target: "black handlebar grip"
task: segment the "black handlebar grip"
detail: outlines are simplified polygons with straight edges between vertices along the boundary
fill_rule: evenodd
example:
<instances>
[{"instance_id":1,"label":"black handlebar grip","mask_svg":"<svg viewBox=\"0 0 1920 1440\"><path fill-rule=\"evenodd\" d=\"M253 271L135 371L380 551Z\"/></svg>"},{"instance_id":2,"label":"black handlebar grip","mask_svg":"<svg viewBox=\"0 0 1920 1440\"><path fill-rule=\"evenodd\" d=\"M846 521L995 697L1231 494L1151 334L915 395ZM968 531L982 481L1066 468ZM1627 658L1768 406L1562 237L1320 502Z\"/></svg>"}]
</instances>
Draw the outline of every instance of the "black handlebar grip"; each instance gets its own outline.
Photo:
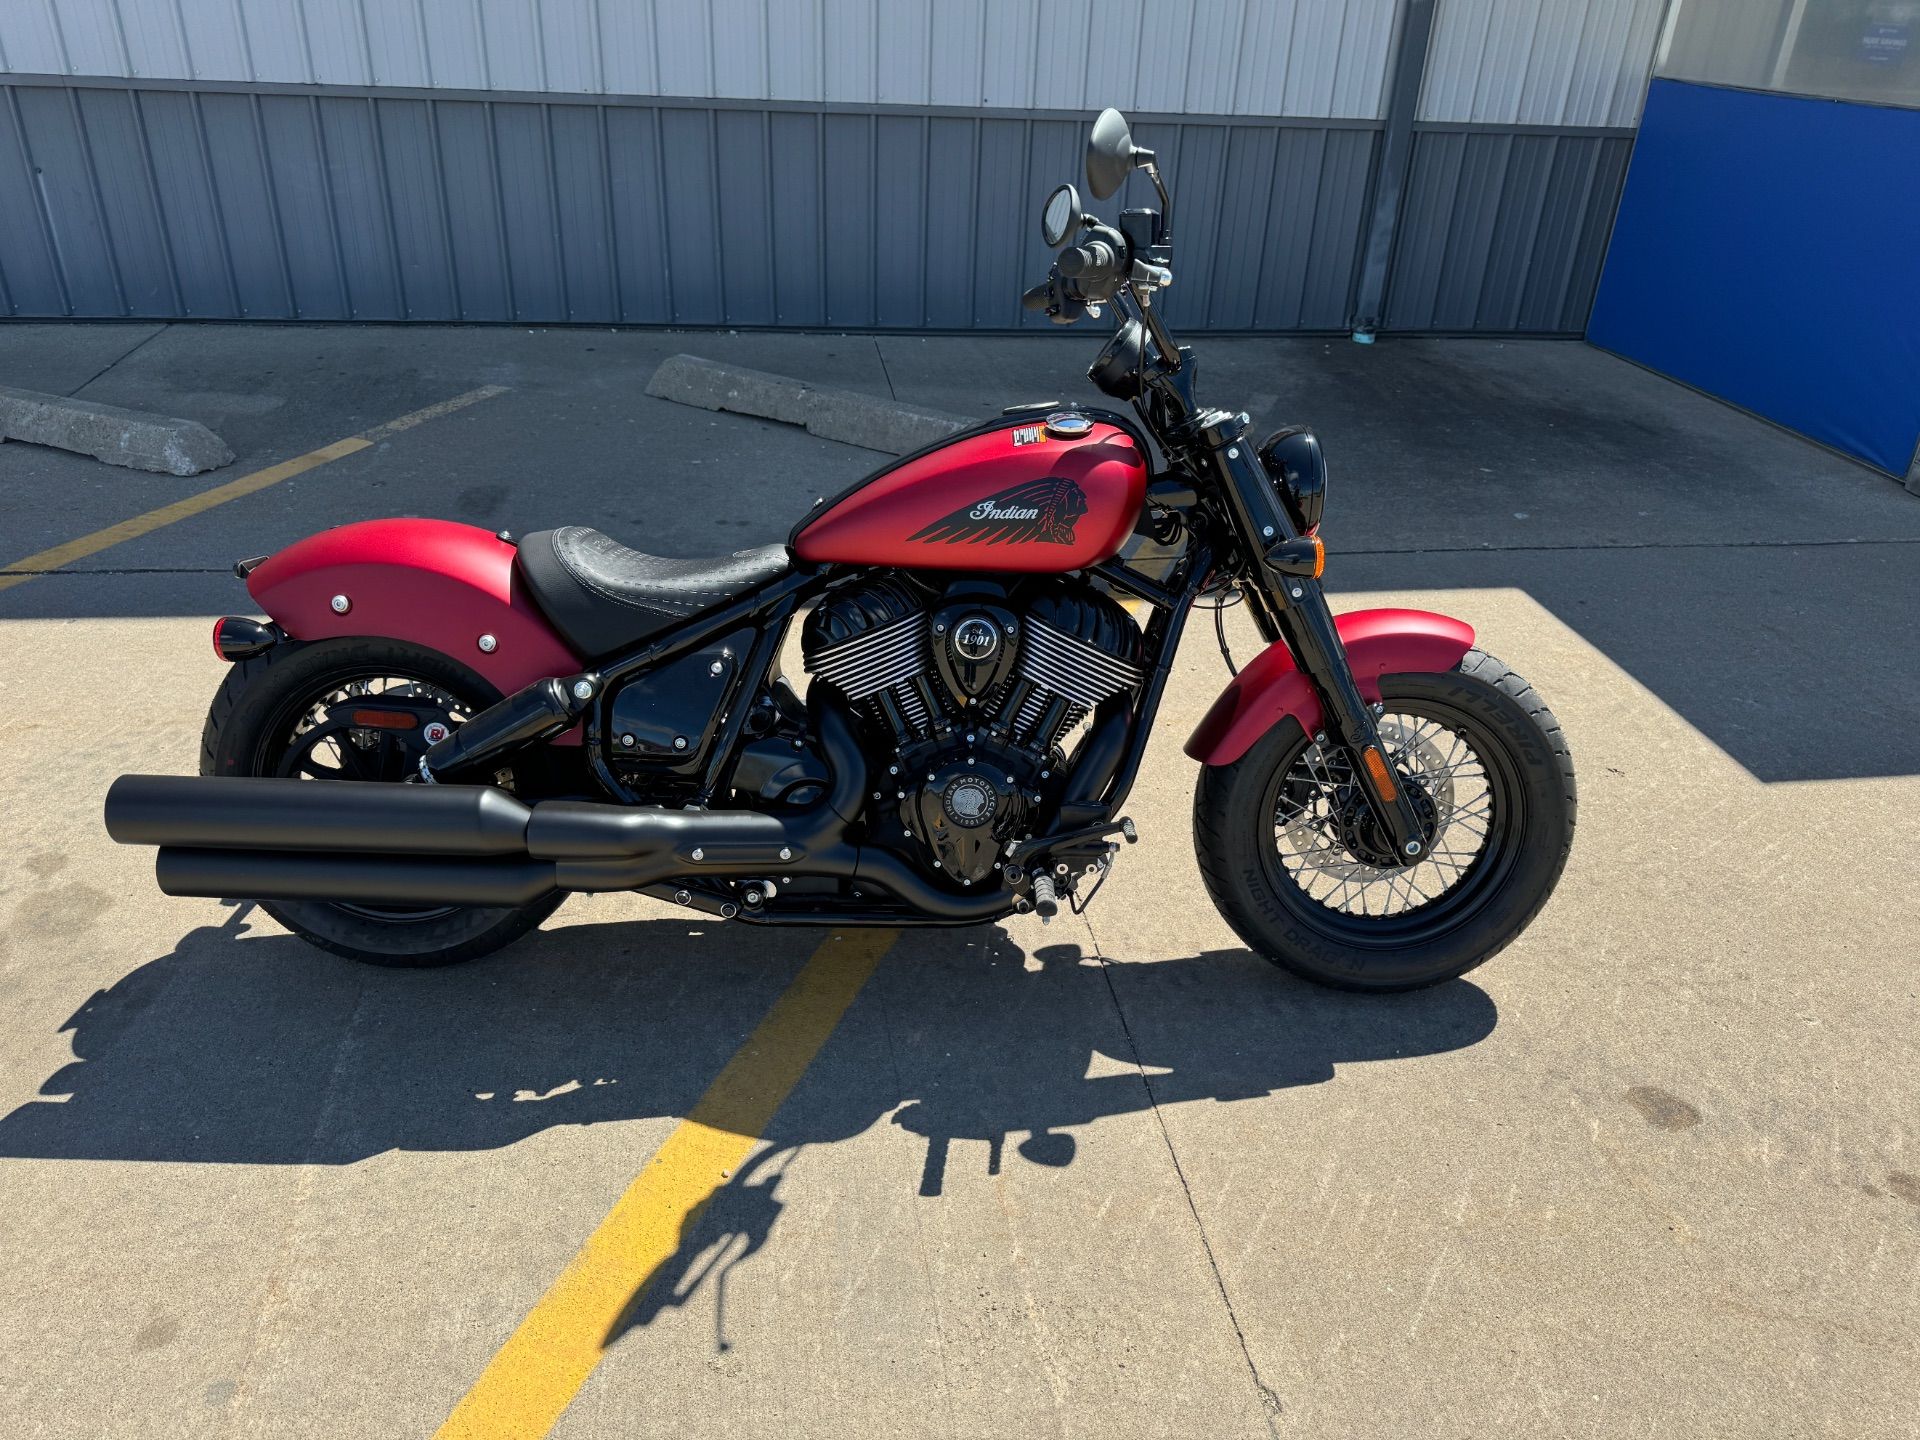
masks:
<instances>
[{"instance_id":1,"label":"black handlebar grip","mask_svg":"<svg viewBox=\"0 0 1920 1440\"><path fill-rule=\"evenodd\" d=\"M1098 280L1117 270L1117 255L1112 246L1101 240L1096 239L1082 245L1068 247L1060 253L1058 265L1060 273L1068 278Z\"/></svg>"}]
</instances>

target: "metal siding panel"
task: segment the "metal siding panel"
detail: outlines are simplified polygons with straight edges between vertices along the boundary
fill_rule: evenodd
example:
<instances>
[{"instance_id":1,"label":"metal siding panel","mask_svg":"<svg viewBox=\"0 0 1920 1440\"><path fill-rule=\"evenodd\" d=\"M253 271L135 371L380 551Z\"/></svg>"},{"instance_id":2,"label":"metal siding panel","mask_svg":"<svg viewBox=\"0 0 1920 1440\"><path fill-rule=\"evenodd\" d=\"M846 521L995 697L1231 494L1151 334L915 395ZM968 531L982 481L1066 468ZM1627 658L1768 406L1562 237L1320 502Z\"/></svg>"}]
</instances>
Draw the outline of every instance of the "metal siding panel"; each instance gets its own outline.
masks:
<instances>
[{"instance_id":1,"label":"metal siding panel","mask_svg":"<svg viewBox=\"0 0 1920 1440\"><path fill-rule=\"evenodd\" d=\"M253 79L251 62L236 10L231 0L178 0L177 11L183 27L189 78L214 79Z\"/></svg>"},{"instance_id":2,"label":"metal siding panel","mask_svg":"<svg viewBox=\"0 0 1920 1440\"><path fill-rule=\"evenodd\" d=\"M927 121L927 232L924 250L925 324L945 328L965 328L974 323L975 242L974 219L980 174L977 121L937 118Z\"/></svg>"},{"instance_id":3,"label":"metal siding panel","mask_svg":"<svg viewBox=\"0 0 1920 1440\"><path fill-rule=\"evenodd\" d=\"M637 95L659 94L651 5L642 0L598 0L598 27L603 82L607 93Z\"/></svg>"},{"instance_id":4,"label":"metal siding panel","mask_svg":"<svg viewBox=\"0 0 1920 1440\"><path fill-rule=\"evenodd\" d=\"M820 0L770 0L764 19L767 51L767 94L774 99L819 100L825 96L825 23Z\"/></svg>"},{"instance_id":5,"label":"metal siding panel","mask_svg":"<svg viewBox=\"0 0 1920 1440\"><path fill-rule=\"evenodd\" d=\"M720 219L720 252L726 290L725 321L730 324L767 325L775 323L772 256L774 245L766 114L747 110L713 111L717 164L713 183L717 184Z\"/></svg>"},{"instance_id":6,"label":"metal siding panel","mask_svg":"<svg viewBox=\"0 0 1920 1440\"><path fill-rule=\"evenodd\" d=\"M78 75L107 75L124 76L129 73L127 52L121 38L120 25L111 0L49 0L58 13L58 21L71 73Z\"/></svg>"},{"instance_id":7,"label":"metal siding panel","mask_svg":"<svg viewBox=\"0 0 1920 1440\"><path fill-rule=\"evenodd\" d=\"M1142 32L1135 37L1138 50L1135 83L1128 98L1130 104L1143 111L1177 113L1186 108L1187 79L1198 0L1157 0L1151 11L1142 12Z\"/></svg>"},{"instance_id":8,"label":"metal siding panel","mask_svg":"<svg viewBox=\"0 0 1920 1440\"><path fill-rule=\"evenodd\" d=\"M823 98L830 102L871 102L878 94L878 24L875 10L881 0L823 0L823 26L826 37L824 61Z\"/></svg>"},{"instance_id":9,"label":"metal siding panel","mask_svg":"<svg viewBox=\"0 0 1920 1440\"><path fill-rule=\"evenodd\" d=\"M1039 55L1040 0L987 0L979 98L981 105L1025 110L1034 106L1039 73L1045 66Z\"/></svg>"},{"instance_id":10,"label":"metal siding panel","mask_svg":"<svg viewBox=\"0 0 1920 1440\"><path fill-rule=\"evenodd\" d=\"M1416 134L1406 199L1387 294L1387 327L1399 329L1418 329L1431 327L1442 278L1449 219L1468 137L1457 133Z\"/></svg>"},{"instance_id":11,"label":"metal siding panel","mask_svg":"<svg viewBox=\"0 0 1920 1440\"><path fill-rule=\"evenodd\" d=\"M322 98L317 102L331 211L338 239L341 269L348 296L350 318L361 320L396 320L406 318L395 263L394 229L382 180L383 166L374 135L372 101L358 98Z\"/></svg>"},{"instance_id":12,"label":"metal siding panel","mask_svg":"<svg viewBox=\"0 0 1920 1440\"><path fill-rule=\"evenodd\" d=\"M55 24L55 12L42 0L9 0L0 4L0 54L4 54L6 68L14 74L69 74L68 58Z\"/></svg>"},{"instance_id":13,"label":"metal siding panel","mask_svg":"<svg viewBox=\"0 0 1920 1440\"><path fill-rule=\"evenodd\" d=\"M1303 329L1344 329L1351 314L1351 298L1363 240L1365 207L1376 139L1371 132L1356 130L1329 130L1320 168L1319 188L1312 207L1313 238L1299 312L1294 323Z\"/></svg>"},{"instance_id":14,"label":"metal siding panel","mask_svg":"<svg viewBox=\"0 0 1920 1440\"><path fill-rule=\"evenodd\" d=\"M79 90L74 92L81 120L82 130L99 191L107 244L111 246L120 280L125 313L138 316L177 316L180 307L132 93L123 91Z\"/></svg>"},{"instance_id":15,"label":"metal siding panel","mask_svg":"<svg viewBox=\"0 0 1920 1440\"><path fill-rule=\"evenodd\" d=\"M178 288L179 314L189 318L236 318L240 310L226 261L225 219L208 169L193 97L176 91L141 92L137 100L145 143Z\"/></svg>"},{"instance_id":16,"label":"metal siding panel","mask_svg":"<svg viewBox=\"0 0 1920 1440\"><path fill-rule=\"evenodd\" d=\"M513 306L512 318L522 323L561 320L566 316L565 283L557 241L552 167L543 106L497 102L489 106Z\"/></svg>"},{"instance_id":17,"label":"metal siding panel","mask_svg":"<svg viewBox=\"0 0 1920 1440\"><path fill-rule=\"evenodd\" d=\"M703 5L675 3L669 1L655 7L655 23L658 94L681 96L701 96L711 93L713 86L713 67L709 21Z\"/></svg>"},{"instance_id":18,"label":"metal siding panel","mask_svg":"<svg viewBox=\"0 0 1920 1440\"><path fill-rule=\"evenodd\" d=\"M539 18L534 7L521 0L478 0L482 38L489 89L539 93L547 88Z\"/></svg>"},{"instance_id":19,"label":"metal siding panel","mask_svg":"<svg viewBox=\"0 0 1920 1440\"><path fill-rule=\"evenodd\" d=\"M376 0L362 7L372 85L425 88L433 84L426 48L426 32L419 6L411 1Z\"/></svg>"},{"instance_id":20,"label":"metal siding panel","mask_svg":"<svg viewBox=\"0 0 1920 1440\"><path fill-rule=\"evenodd\" d=\"M291 282L297 319L349 319L349 306L336 247L324 159L312 101L302 96L271 95L259 97L271 185L280 223L280 240Z\"/></svg>"},{"instance_id":21,"label":"metal siding panel","mask_svg":"<svg viewBox=\"0 0 1920 1440\"><path fill-rule=\"evenodd\" d=\"M1511 135L1488 241L1483 279L1471 327L1502 331L1517 330L1524 301L1525 289L1535 255L1535 240L1544 216L1544 205L1556 142L1553 136Z\"/></svg>"},{"instance_id":22,"label":"metal siding panel","mask_svg":"<svg viewBox=\"0 0 1920 1440\"><path fill-rule=\"evenodd\" d=\"M1279 131L1272 128L1238 127L1228 133L1226 173L1236 178L1219 199L1221 235L1213 267L1213 288L1206 314L1207 324L1221 328L1239 329L1252 327L1268 264L1286 262L1285 252L1296 240L1303 262L1306 245L1305 227L1275 229L1271 223L1276 192L1282 182L1278 170ZM1324 131L1315 136L1324 144Z\"/></svg>"},{"instance_id":23,"label":"metal siding panel","mask_svg":"<svg viewBox=\"0 0 1920 1440\"><path fill-rule=\"evenodd\" d=\"M972 324L998 328L1017 324L1021 312L1020 297L1029 281L1023 280L1023 239L1041 202L1024 175L1028 153L1027 121L991 119L980 122L979 185L976 192Z\"/></svg>"},{"instance_id":24,"label":"metal siding panel","mask_svg":"<svg viewBox=\"0 0 1920 1440\"><path fill-rule=\"evenodd\" d=\"M236 0L246 38L252 74L230 78L273 82L308 83L312 81L306 49L305 33L299 0Z\"/></svg>"},{"instance_id":25,"label":"metal siding panel","mask_svg":"<svg viewBox=\"0 0 1920 1440\"><path fill-rule=\"evenodd\" d=\"M145 77L192 78L179 12L173 0L137 1L119 6L117 11L130 74Z\"/></svg>"},{"instance_id":26,"label":"metal siding panel","mask_svg":"<svg viewBox=\"0 0 1920 1440\"><path fill-rule=\"evenodd\" d=\"M1625 137L1604 137L1597 140L1593 183L1588 191L1579 243L1568 262L1566 296L1557 328L1563 332L1584 333L1593 304L1633 143Z\"/></svg>"},{"instance_id":27,"label":"metal siding panel","mask_svg":"<svg viewBox=\"0 0 1920 1440\"><path fill-rule=\"evenodd\" d=\"M1458 184L1453 194L1445 244L1445 257L1431 323L1442 329L1472 329L1486 281L1490 243L1514 137L1507 135L1470 135L1466 137Z\"/></svg>"},{"instance_id":28,"label":"metal siding panel","mask_svg":"<svg viewBox=\"0 0 1920 1440\"><path fill-rule=\"evenodd\" d=\"M1569 259L1575 253L1594 182L1594 164L1599 142L1594 137L1554 136L1551 161L1541 196L1541 215L1534 239L1532 263L1522 289L1516 323L1517 329L1548 331L1560 330L1570 282Z\"/></svg>"},{"instance_id":29,"label":"metal siding panel","mask_svg":"<svg viewBox=\"0 0 1920 1440\"><path fill-rule=\"evenodd\" d=\"M769 92L767 11L763 0L707 0L712 66L712 88L701 94L737 98L766 98Z\"/></svg>"},{"instance_id":30,"label":"metal siding panel","mask_svg":"<svg viewBox=\"0 0 1920 1440\"><path fill-rule=\"evenodd\" d=\"M823 116L824 168L823 202L828 220L823 241L828 325L918 324L920 298L918 281L903 295L896 270L889 270L882 284L879 272L881 254L894 264L904 255L919 259L923 241L923 122L914 117L831 115ZM886 244L881 247L876 195L880 173L888 175Z\"/></svg>"},{"instance_id":31,"label":"metal siding panel","mask_svg":"<svg viewBox=\"0 0 1920 1440\"><path fill-rule=\"evenodd\" d=\"M70 311L58 266L47 232L26 140L15 120L15 91L0 94L0 268L12 313L38 317L63 316Z\"/></svg>"},{"instance_id":32,"label":"metal siding panel","mask_svg":"<svg viewBox=\"0 0 1920 1440\"><path fill-rule=\"evenodd\" d=\"M1666 53L1658 70L1662 76L1744 86L1764 85L1770 81L1779 43L1789 14L1797 0L1673 0L1680 6Z\"/></svg>"},{"instance_id":33,"label":"metal siding panel","mask_svg":"<svg viewBox=\"0 0 1920 1440\"><path fill-rule=\"evenodd\" d=\"M1088 108L1111 106L1125 109L1132 101L1139 61L1140 38L1145 0L1099 0L1095 13L1096 19L1080 39L1087 56L1085 103Z\"/></svg>"},{"instance_id":34,"label":"metal siding panel","mask_svg":"<svg viewBox=\"0 0 1920 1440\"><path fill-rule=\"evenodd\" d=\"M1346 6L1342 33L1336 63L1336 79L1331 115L1342 118L1379 118L1384 114L1386 77L1390 67L1397 9L1393 0L1356 0Z\"/></svg>"},{"instance_id":35,"label":"metal siding panel","mask_svg":"<svg viewBox=\"0 0 1920 1440\"><path fill-rule=\"evenodd\" d=\"M427 65L433 86L454 89L487 89L490 85L484 29L477 0L418 0L425 42Z\"/></svg>"},{"instance_id":36,"label":"metal siding panel","mask_svg":"<svg viewBox=\"0 0 1920 1440\"><path fill-rule=\"evenodd\" d=\"M931 57L929 44L930 16L919 4L899 4L897 0L876 0L877 92L872 98L877 102L892 104L924 104L929 102Z\"/></svg>"},{"instance_id":37,"label":"metal siding panel","mask_svg":"<svg viewBox=\"0 0 1920 1440\"><path fill-rule=\"evenodd\" d=\"M436 101L433 108L457 290L462 320L505 320L513 318L507 258L504 246L499 195L490 134L489 106L474 102Z\"/></svg>"},{"instance_id":38,"label":"metal siding panel","mask_svg":"<svg viewBox=\"0 0 1920 1440\"><path fill-rule=\"evenodd\" d=\"M569 94L602 92L598 0L542 0L536 18L543 65L544 90Z\"/></svg>"},{"instance_id":39,"label":"metal siding panel","mask_svg":"<svg viewBox=\"0 0 1920 1440\"><path fill-rule=\"evenodd\" d=\"M931 9L929 38L930 52L928 69L931 104L969 107L982 103L986 8L982 0L943 0Z\"/></svg>"},{"instance_id":40,"label":"metal siding panel","mask_svg":"<svg viewBox=\"0 0 1920 1440\"><path fill-rule=\"evenodd\" d=\"M224 227L228 254L243 319L293 319L294 305L279 229L256 98L232 94L207 94L194 96Z\"/></svg>"},{"instance_id":41,"label":"metal siding panel","mask_svg":"<svg viewBox=\"0 0 1920 1440\"><path fill-rule=\"evenodd\" d=\"M1085 141L1085 127L1077 121L1035 121L1028 127L1027 192L1028 199L1025 211L1017 216L1017 233L1023 238L1023 260L1018 282L1021 290L1044 280L1055 256L1040 237L1037 217L1045 196L1061 183L1084 184L1081 174ZM1043 313L1027 311L1022 305L1018 311L1018 323L1025 329L1053 329L1052 324Z\"/></svg>"},{"instance_id":42,"label":"metal siding panel","mask_svg":"<svg viewBox=\"0 0 1920 1440\"><path fill-rule=\"evenodd\" d=\"M1078 109L1088 106L1088 57L1085 39L1092 29L1092 0L1041 0L1037 26L1038 37L1032 62L1036 68L1034 87L1034 107L1045 109Z\"/></svg>"},{"instance_id":43,"label":"metal siding panel","mask_svg":"<svg viewBox=\"0 0 1920 1440\"><path fill-rule=\"evenodd\" d=\"M929 258L935 247L927 231L927 126L930 122L915 115L875 115L874 128L877 221L874 258L874 292L880 323L916 329L926 323L927 291L938 276L929 276Z\"/></svg>"},{"instance_id":44,"label":"metal siding panel","mask_svg":"<svg viewBox=\"0 0 1920 1440\"><path fill-rule=\"evenodd\" d=\"M773 254L775 291L775 322L784 325L822 325L828 323L823 246L827 227L823 205L822 117L814 114L774 112L770 117Z\"/></svg>"},{"instance_id":45,"label":"metal siding panel","mask_svg":"<svg viewBox=\"0 0 1920 1440\"><path fill-rule=\"evenodd\" d=\"M430 103L418 100L381 99L375 102L375 129L380 149L396 257L404 318L417 320L456 320L462 317L454 281L455 270Z\"/></svg>"},{"instance_id":46,"label":"metal siding panel","mask_svg":"<svg viewBox=\"0 0 1920 1440\"><path fill-rule=\"evenodd\" d=\"M713 178L716 173L709 113L693 110L665 109L658 111L664 172L661 194L666 209L669 259L673 284L671 319L676 323L708 324L725 323L723 277L718 261L719 243L717 210Z\"/></svg>"},{"instance_id":47,"label":"metal siding panel","mask_svg":"<svg viewBox=\"0 0 1920 1440\"><path fill-rule=\"evenodd\" d=\"M19 114L65 288L75 315L117 316L125 313L85 148L76 121L69 90L31 87L16 90Z\"/></svg>"},{"instance_id":48,"label":"metal siding panel","mask_svg":"<svg viewBox=\"0 0 1920 1440\"><path fill-rule=\"evenodd\" d=\"M1444 0L1440 5L1420 111L1422 120L1498 124L1622 126L1634 123L1665 0Z\"/></svg>"},{"instance_id":49,"label":"metal siding panel","mask_svg":"<svg viewBox=\"0 0 1920 1440\"><path fill-rule=\"evenodd\" d=\"M607 160L602 141L602 109L591 105L556 105L548 107L558 226L558 242L565 283L566 319L576 322L609 323L618 319L617 288L607 193Z\"/></svg>"},{"instance_id":50,"label":"metal siding panel","mask_svg":"<svg viewBox=\"0 0 1920 1440\"><path fill-rule=\"evenodd\" d=\"M1171 146L1144 137L1141 142L1169 159L1167 173L1179 177L1182 198L1176 242L1176 283L1168 292L1162 305L1169 327L1201 328L1212 302L1216 282L1218 247L1222 231L1221 208L1227 188L1226 161L1229 126L1188 123L1177 127L1142 127L1143 136L1173 134Z\"/></svg>"},{"instance_id":51,"label":"metal siding panel","mask_svg":"<svg viewBox=\"0 0 1920 1440\"><path fill-rule=\"evenodd\" d=\"M672 318L664 192L661 180L658 111L617 106L605 112L608 181L616 261L618 318L623 322L664 323Z\"/></svg>"},{"instance_id":52,"label":"metal siding panel","mask_svg":"<svg viewBox=\"0 0 1920 1440\"><path fill-rule=\"evenodd\" d=\"M302 6L312 72L316 83L334 85L367 85L372 83L369 39L362 21L361 8L350 0L306 0Z\"/></svg>"}]
</instances>

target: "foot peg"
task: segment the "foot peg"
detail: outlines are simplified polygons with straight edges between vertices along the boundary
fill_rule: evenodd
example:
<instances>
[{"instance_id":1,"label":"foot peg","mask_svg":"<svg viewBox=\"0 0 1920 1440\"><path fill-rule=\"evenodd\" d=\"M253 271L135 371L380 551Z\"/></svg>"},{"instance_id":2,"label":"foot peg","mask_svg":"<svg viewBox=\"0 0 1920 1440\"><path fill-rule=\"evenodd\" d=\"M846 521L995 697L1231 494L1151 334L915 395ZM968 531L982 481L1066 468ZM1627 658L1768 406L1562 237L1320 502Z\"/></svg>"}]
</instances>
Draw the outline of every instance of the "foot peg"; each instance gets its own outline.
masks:
<instances>
[{"instance_id":1,"label":"foot peg","mask_svg":"<svg viewBox=\"0 0 1920 1440\"><path fill-rule=\"evenodd\" d=\"M1049 920L1059 912L1059 900L1052 877L1044 873L1037 873L1033 880L1033 909L1044 921Z\"/></svg>"}]
</instances>

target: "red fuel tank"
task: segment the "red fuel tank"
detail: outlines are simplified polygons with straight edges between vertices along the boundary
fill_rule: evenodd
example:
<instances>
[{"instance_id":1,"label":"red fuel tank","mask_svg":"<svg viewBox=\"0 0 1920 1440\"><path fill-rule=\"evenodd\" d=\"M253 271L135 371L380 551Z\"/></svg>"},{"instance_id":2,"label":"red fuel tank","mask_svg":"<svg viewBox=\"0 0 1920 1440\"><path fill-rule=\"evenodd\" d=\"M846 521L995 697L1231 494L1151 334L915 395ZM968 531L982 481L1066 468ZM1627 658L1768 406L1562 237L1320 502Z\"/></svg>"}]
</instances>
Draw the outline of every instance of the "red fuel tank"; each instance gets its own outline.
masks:
<instances>
[{"instance_id":1,"label":"red fuel tank","mask_svg":"<svg viewBox=\"0 0 1920 1440\"><path fill-rule=\"evenodd\" d=\"M1148 479L1148 458L1130 431L1109 421L1062 410L1051 416L1008 417L989 428L970 431L876 473L799 524L790 540L793 550L803 562L928 569L1060 573L1092 565L1118 552L1139 518Z\"/></svg>"}]
</instances>

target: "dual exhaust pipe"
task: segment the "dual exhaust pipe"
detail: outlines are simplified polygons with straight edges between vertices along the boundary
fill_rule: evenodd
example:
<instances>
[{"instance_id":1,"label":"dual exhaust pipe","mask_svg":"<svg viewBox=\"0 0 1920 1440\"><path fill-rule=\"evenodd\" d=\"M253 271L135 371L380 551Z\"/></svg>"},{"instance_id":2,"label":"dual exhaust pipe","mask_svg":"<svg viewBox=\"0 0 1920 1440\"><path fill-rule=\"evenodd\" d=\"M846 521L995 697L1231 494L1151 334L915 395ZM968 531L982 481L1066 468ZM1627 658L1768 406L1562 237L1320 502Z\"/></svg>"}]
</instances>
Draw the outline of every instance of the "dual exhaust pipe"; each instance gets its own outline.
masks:
<instances>
[{"instance_id":1,"label":"dual exhaust pipe","mask_svg":"<svg viewBox=\"0 0 1920 1440\"><path fill-rule=\"evenodd\" d=\"M747 811L694 811L558 800L527 804L498 787L239 778L127 775L113 782L105 802L106 830L119 843L157 846L156 875L162 892L171 896L322 901L401 907L448 905L518 907L557 891L628 891L691 875L732 880L800 875L865 880L915 908L951 922L990 919L1011 907L1004 892L957 896L930 884L890 852L850 845L842 837L860 811L865 768L849 720L838 709L822 705L814 713L834 778L827 794L807 810L786 816Z\"/></svg>"}]
</instances>

